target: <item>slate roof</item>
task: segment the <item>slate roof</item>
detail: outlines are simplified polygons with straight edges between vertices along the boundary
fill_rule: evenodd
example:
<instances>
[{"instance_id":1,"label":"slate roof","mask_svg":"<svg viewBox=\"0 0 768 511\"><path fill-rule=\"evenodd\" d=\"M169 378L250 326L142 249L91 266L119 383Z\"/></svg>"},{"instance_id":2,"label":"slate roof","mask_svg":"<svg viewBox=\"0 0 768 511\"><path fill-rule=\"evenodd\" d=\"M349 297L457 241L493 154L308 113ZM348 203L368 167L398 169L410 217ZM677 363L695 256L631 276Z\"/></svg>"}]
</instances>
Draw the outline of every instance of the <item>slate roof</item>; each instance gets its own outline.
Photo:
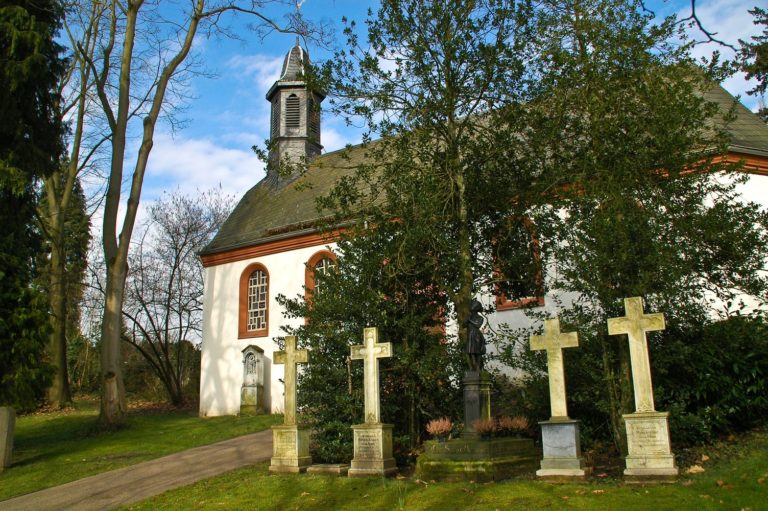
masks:
<instances>
[{"instance_id":1,"label":"slate roof","mask_svg":"<svg viewBox=\"0 0 768 511\"><path fill-rule=\"evenodd\" d=\"M262 244L316 231L315 222L331 212L318 212L315 205L315 197L327 194L339 178L352 173L357 166L365 160L367 151L364 146L356 146L348 150L343 149L317 157L312 163L306 174L292 182L275 187L273 181L265 178L247 192L233 211L210 244L201 252L201 256ZM731 151L768 157L768 126L741 104L736 103L736 118L730 125L729 130L732 135ZM704 94L706 98L719 104L724 113L734 105L734 98L719 85ZM286 66L291 56L290 52L286 59Z\"/></svg>"},{"instance_id":2,"label":"slate roof","mask_svg":"<svg viewBox=\"0 0 768 511\"><path fill-rule=\"evenodd\" d=\"M333 187L337 180L344 175L351 174L366 159L367 149L362 146L356 146L349 149L344 149L318 156L311 164L305 175L276 187L272 179L264 178L245 194L223 225L213 240L200 252L201 256L278 240L308 232L316 232L315 222L331 212L318 212L315 203L315 198L327 194Z\"/></svg>"},{"instance_id":3,"label":"slate roof","mask_svg":"<svg viewBox=\"0 0 768 511\"><path fill-rule=\"evenodd\" d=\"M729 124L728 129L732 137L729 149L734 152L764 156L768 156L768 125L739 102L735 102L735 109L736 118ZM718 104L723 111L727 112L734 104L735 98L718 84L705 94L705 98Z\"/></svg>"}]
</instances>

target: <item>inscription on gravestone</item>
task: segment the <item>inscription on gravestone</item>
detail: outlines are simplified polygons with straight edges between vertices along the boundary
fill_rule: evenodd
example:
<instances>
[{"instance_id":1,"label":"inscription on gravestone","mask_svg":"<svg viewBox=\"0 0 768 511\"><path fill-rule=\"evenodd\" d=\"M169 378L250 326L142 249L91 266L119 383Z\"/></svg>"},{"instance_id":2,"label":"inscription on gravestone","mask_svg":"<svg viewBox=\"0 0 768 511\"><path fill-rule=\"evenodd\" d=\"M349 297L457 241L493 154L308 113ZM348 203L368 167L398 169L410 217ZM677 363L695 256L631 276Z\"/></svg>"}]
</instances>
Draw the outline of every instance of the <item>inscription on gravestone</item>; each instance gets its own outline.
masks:
<instances>
[{"instance_id":1,"label":"inscription on gravestone","mask_svg":"<svg viewBox=\"0 0 768 511\"><path fill-rule=\"evenodd\" d=\"M665 432L656 424L635 423L630 425L630 430L629 434L634 441L628 445L634 450L649 453L657 453L664 454L668 451L668 447Z\"/></svg>"},{"instance_id":2,"label":"inscription on gravestone","mask_svg":"<svg viewBox=\"0 0 768 511\"><path fill-rule=\"evenodd\" d=\"M295 436L292 431L281 431L276 436L275 440L276 440L278 452L284 457L295 456L297 455L297 448L295 438Z\"/></svg>"},{"instance_id":3,"label":"inscription on gravestone","mask_svg":"<svg viewBox=\"0 0 768 511\"><path fill-rule=\"evenodd\" d=\"M380 437L375 431L360 431L358 434L358 454L361 458L368 459L377 459L382 457L380 446L381 442Z\"/></svg>"}]
</instances>

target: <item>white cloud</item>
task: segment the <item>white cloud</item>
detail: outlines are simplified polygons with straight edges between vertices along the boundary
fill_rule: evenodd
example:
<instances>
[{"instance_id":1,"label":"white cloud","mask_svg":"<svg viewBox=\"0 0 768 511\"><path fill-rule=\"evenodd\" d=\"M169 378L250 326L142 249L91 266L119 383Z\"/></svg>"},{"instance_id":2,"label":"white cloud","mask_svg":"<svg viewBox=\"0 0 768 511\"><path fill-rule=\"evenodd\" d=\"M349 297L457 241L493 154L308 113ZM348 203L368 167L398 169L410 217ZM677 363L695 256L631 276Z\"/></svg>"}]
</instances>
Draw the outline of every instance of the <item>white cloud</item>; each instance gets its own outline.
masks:
<instances>
[{"instance_id":1,"label":"white cloud","mask_svg":"<svg viewBox=\"0 0 768 511\"><path fill-rule=\"evenodd\" d=\"M146 195L147 199L153 199L163 191L179 188L184 192L193 193L197 190L201 191L220 186L226 193L241 196L264 176L264 165L253 152L247 149L234 149L221 146L207 138L190 139L178 136L174 138L167 134L163 133L155 135L155 142L150 158L147 172Z\"/></svg>"},{"instance_id":2,"label":"white cloud","mask_svg":"<svg viewBox=\"0 0 768 511\"><path fill-rule=\"evenodd\" d=\"M356 140L352 140L347 132L341 132L334 129L323 126L323 129L321 133L321 141L325 152L331 152L343 148L349 143L356 143L360 141Z\"/></svg>"},{"instance_id":3,"label":"white cloud","mask_svg":"<svg viewBox=\"0 0 768 511\"><path fill-rule=\"evenodd\" d=\"M277 57L272 55L258 54L252 55L237 55L231 58L227 62L227 72L236 76L250 80L255 80L252 90L256 92L259 96L263 96L279 77L284 57L282 56Z\"/></svg>"}]
</instances>

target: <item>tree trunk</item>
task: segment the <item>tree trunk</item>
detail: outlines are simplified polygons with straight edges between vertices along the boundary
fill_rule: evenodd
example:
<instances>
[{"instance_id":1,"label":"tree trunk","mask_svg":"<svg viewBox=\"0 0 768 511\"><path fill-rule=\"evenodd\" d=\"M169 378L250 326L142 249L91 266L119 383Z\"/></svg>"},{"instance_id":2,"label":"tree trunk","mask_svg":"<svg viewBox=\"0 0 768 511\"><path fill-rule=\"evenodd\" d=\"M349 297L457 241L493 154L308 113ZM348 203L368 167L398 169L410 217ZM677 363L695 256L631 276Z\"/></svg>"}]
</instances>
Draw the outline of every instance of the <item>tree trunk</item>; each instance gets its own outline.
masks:
<instances>
[{"instance_id":1,"label":"tree trunk","mask_svg":"<svg viewBox=\"0 0 768 511\"><path fill-rule=\"evenodd\" d=\"M101 349L101 370L102 390L99 422L104 426L111 428L121 425L124 421L127 410L123 378L121 348L122 305L124 293L124 286L127 270L127 265L116 258L107 262L107 268L108 276L102 324Z\"/></svg>"},{"instance_id":2,"label":"tree trunk","mask_svg":"<svg viewBox=\"0 0 768 511\"><path fill-rule=\"evenodd\" d=\"M52 328L49 344L49 352L55 371L51 385L47 393L48 401L51 406L59 408L69 405L71 401L68 373L66 350L67 344L66 334L68 313L66 291L66 270L64 248L63 222L56 221L61 215L56 213L53 205L49 205L53 222L57 224L51 230L51 252L49 282L49 299L51 311L50 319Z\"/></svg>"}]
</instances>

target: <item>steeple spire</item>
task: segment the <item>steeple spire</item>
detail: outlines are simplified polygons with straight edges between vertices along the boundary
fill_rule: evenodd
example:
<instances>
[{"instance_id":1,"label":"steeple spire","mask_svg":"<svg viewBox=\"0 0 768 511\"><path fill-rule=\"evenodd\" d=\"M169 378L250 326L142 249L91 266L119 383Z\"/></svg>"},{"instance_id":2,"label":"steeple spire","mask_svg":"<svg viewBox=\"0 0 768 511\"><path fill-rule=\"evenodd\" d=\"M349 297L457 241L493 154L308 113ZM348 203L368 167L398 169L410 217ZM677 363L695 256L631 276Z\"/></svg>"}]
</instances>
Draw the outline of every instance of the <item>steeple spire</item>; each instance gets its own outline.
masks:
<instances>
[{"instance_id":1,"label":"steeple spire","mask_svg":"<svg viewBox=\"0 0 768 511\"><path fill-rule=\"evenodd\" d=\"M295 45L287 53L283 63L280 76L265 95L272 106L270 137L273 144L270 154L270 160L274 168L284 164L298 164L319 155L322 149L320 142L320 104L325 97L321 92L308 90L304 76L305 70L310 64L308 52L301 46L297 35ZM277 171L268 172L268 177L277 181Z\"/></svg>"}]
</instances>

